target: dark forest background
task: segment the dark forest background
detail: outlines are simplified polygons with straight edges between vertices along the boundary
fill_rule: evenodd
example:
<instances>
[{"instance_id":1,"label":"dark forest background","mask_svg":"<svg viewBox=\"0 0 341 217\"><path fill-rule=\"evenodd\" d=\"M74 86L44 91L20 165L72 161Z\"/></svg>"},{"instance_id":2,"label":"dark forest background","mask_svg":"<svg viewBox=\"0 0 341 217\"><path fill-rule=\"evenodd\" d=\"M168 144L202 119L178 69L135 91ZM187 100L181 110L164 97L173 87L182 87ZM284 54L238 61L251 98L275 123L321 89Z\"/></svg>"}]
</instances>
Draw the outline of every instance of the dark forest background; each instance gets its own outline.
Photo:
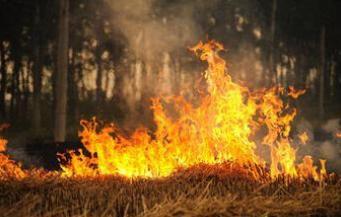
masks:
<instances>
[{"instance_id":1,"label":"dark forest background","mask_svg":"<svg viewBox=\"0 0 341 217\"><path fill-rule=\"evenodd\" d=\"M152 118L149 109L149 98L156 95L183 94L189 97L195 95L194 88L204 66L187 50L194 45L200 40L215 39L223 43L227 49L225 55L228 60L232 76L252 88L276 85L288 86L292 85L298 88L306 88L307 92L297 104L300 110L300 116L313 122L319 123L330 118L340 117L341 101L341 1L335 0L195 0L59 0L0 0L0 123L9 123L11 126L6 132L12 143L19 144L72 140L77 139L77 131L80 119L95 116L100 120L116 122L125 129L131 129L142 124L151 125ZM63 115L63 95L67 99L65 133L60 132L57 140L54 128L63 128L63 122L56 123Z\"/></svg>"}]
</instances>

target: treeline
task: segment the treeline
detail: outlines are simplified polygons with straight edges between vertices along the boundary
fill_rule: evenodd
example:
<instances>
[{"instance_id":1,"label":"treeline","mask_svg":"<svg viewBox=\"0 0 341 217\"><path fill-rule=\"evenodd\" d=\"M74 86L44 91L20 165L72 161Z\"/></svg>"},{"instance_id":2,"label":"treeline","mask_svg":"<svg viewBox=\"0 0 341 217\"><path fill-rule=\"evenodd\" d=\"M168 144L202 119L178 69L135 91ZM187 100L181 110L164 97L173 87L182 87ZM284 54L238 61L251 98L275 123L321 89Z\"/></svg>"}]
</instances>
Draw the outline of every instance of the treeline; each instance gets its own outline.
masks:
<instances>
[{"instance_id":1,"label":"treeline","mask_svg":"<svg viewBox=\"0 0 341 217\"><path fill-rule=\"evenodd\" d=\"M214 0L210 1L198 0L153 0L133 0L129 1L117 0L31 0L0 0L0 21L2 29L0 35L0 121L10 123L14 132L27 132L34 138L52 138L53 133L55 141L63 141L69 132L75 133L80 119L95 116L105 120L114 120L127 127L150 123L149 98L156 95L184 94L190 97L195 95L193 89L201 75L201 65L188 51L188 47L206 38L215 39L225 44L228 51L226 55L234 79L246 81L249 87L269 86L277 84L285 86L292 85L310 90L304 99L317 110L323 119L326 106L335 105L340 101L341 79L340 65L341 35L339 8L341 3L336 0L323 1L265 0Z\"/></svg>"}]
</instances>

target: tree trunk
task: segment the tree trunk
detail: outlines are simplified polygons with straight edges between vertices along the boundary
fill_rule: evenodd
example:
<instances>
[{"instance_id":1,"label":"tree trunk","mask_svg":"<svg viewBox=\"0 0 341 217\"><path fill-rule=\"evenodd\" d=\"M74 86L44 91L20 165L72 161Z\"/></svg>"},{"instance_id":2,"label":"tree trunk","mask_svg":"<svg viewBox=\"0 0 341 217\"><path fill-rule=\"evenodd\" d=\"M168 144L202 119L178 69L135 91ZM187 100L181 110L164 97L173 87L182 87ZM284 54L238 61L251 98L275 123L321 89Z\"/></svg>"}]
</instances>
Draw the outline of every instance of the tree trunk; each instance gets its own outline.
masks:
<instances>
[{"instance_id":1,"label":"tree trunk","mask_svg":"<svg viewBox=\"0 0 341 217\"><path fill-rule=\"evenodd\" d=\"M102 72L103 68L102 67L101 52L100 48L97 48L96 53L97 72L96 85L96 100L100 105L103 101L103 97L102 84ZM102 108L100 107L102 106L98 106L98 109Z\"/></svg>"},{"instance_id":2,"label":"tree trunk","mask_svg":"<svg viewBox=\"0 0 341 217\"><path fill-rule=\"evenodd\" d=\"M22 109L22 117L23 117L25 121L27 121L29 116L28 113L29 106L30 88L29 90L30 85L31 69L31 64L32 66L31 60L29 60L26 66L25 73L23 70L22 75L23 95L23 105L21 111Z\"/></svg>"},{"instance_id":3,"label":"tree trunk","mask_svg":"<svg viewBox=\"0 0 341 217\"><path fill-rule=\"evenodd\" d=\"M0 64L1 62L0 71L1 76L0 87L0 116L1 119L6 119L6 107L5 96L7 88L6 86L7 84L7 78L6 67L5 50L4 46L3 41L0 41Z\"/></svg>"},{"instance_id":4,"label":"tree trunk","mask_svg":"<svg viewBox=\"0 0 341 217\"><path fill-rule=\"evenodd\" d=\"M20 76L22 68L21 57L17 65L17 69L14 69L14 77L16 85L16 89L15 100L16 104L15 109L15 113L19 120L21 119L21 115L23 115L20 113L21 105L21 92L20 85L21 87L20 80Z\"/></svg>"},{"instance_id":5,"label":"tree trunk","mask_svg":"<svg viewBox=\"0 0 341 217\"><path fill-rule=\"evenodd\" d=\"M269 68L270 82L271 84L271 80L274 78L276 83L279 84L280 82L275 69L275 46L274 44L275 40L276 26L276 22L277 4L277 0L273 0L272 9L271 21L270 38L270 49L269 64Z\"/></svg>"},{"instance_id":6,"label":"tree trunk","mask_svg":"<svg viewBox=\"0 0 341 217\"><path fill-rule=\"evenodd\" d=\"M59 18L58 39L57 57L56 86L55 115L54 138L55 142L64 142L66 135L66 118L67 96L67 80L68 58L68 52L69 16L69 0L60 0Z\"/></svg>"},{"instance_id":7,"label":"tree trunk","mask_svg":"<svg viewBox=\"0 0 341 217\"><path fill-rule=\"evenodd\" d=\"M33 88L34 86L33 98L33 130L36 137L39 133L41 129L41 102L42 74L41 76L42 70L42 63L41 59L42 53L41 36L40 21L40 8L38 3L36 6L35 28L35 39L34 58L33 79Z\"/></svg>"},{"instance_id":8,"label":"tree trunk","mask_svg":"<svg viewBox=\"0 0 341 217\"><path fill-rule=\"evenodd\" d=\"M325 83L325 37L326 31L325 26L322 26L321 30L320 43L320 79L319 98L319 116L321 120L323 119L325 114L324 107L324 100L325 86L324 81Z\"/></svg>"},{"instance_id":9,"label":"tree trunk","mask_svg":"<svg viewBox=\"0 0 341 217\"><path fill-rule=\"evenodd\" d=\"M78 118L77 112L78 108L78 97L77 86L75 76L76 72L75 59L75 50L76 49L72 48L69 62L68 77L68 92L69 100L68 107L69 113L71 116L69 120L73 123L77 123L79 121Z\"/></svg>"},{"instance_id":10,"label":"tree trunk","mask_svg":"<svg viewBox=\"0 0 341 217\"><path fill-rule=\"evenodd\" d=\"M11 122L14 122L20 120L20 117L18 117L19 98L18 96L20 91L19 88L19 76L21 65L20 50L17 42L13 40L12 47L13 47L12 52L13 59L14 65L12 77L11 82L11 93L10 112Z\"/></svg>"}]
</instances>

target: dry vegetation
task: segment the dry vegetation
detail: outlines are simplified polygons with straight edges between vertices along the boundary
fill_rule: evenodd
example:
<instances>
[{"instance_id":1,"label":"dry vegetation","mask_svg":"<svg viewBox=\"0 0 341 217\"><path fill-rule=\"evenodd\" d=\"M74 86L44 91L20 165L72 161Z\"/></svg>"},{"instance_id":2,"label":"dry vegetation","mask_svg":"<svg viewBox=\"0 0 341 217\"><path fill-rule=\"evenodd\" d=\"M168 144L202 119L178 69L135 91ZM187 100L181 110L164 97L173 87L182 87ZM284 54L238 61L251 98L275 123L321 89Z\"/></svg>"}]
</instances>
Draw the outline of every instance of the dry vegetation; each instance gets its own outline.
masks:
<instances>
[{"instance_id":1,"label":"dry vegetation","mask_svg":"<svg viewBox=\"0 0 341 217\"><path fill-rule=\"evenodd\" d=\"M341 183L339 177L331 176L325 183L318 183L311 180L303 182L282 178L272 182L268 180L267 172L258 167L258 174L263 174L263 179L253 178L255 174L249 174L245 169L225 165L210 167L202 165L186 170L180 171L172 176L164 179L143 179L127 180L126 178L109 176L93 178L60 178L57 174L37 172L28 178L21 180L4 180L0 182L0 214L5 217L38 216L93 217L104 216L146 216L150 217L163 216L337 216L341 211Z\"/></svg>"}]
</instances>

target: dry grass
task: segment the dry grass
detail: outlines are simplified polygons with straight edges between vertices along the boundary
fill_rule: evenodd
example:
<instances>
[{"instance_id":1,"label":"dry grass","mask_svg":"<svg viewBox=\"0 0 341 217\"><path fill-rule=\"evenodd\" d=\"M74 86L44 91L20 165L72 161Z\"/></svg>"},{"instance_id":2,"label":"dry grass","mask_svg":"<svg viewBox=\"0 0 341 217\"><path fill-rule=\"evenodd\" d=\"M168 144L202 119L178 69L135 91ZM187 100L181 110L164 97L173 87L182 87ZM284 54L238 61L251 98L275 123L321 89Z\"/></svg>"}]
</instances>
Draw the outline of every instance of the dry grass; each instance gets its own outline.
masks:
<instances>
[{"instance_id":1,"label":"dry grass","mask_svg":"<svg viewBox=\"0 0 341 217\"><path fill-rule=\"evenodd\" d=\"M0 216L8 217L35 216L89 217L112 216L169 217L174 216L292 216L338 216L341 212L341 180L335 176L330 178L324 183L319 183L309 180L303 182L282 178L272 182L267 179L266 171L259 169L258 174L263 174L264 179L254 178L254 174L250 174L245 170L224 165L212 167L202 165L190 169L181 171L169 178L149 180L145 179L130 180L120 177L75 178L69 179L60 178L57 174L48 173L43 175L38 172L23 180L4 180L0 182Z\"/></svg>"}]
</instances>

